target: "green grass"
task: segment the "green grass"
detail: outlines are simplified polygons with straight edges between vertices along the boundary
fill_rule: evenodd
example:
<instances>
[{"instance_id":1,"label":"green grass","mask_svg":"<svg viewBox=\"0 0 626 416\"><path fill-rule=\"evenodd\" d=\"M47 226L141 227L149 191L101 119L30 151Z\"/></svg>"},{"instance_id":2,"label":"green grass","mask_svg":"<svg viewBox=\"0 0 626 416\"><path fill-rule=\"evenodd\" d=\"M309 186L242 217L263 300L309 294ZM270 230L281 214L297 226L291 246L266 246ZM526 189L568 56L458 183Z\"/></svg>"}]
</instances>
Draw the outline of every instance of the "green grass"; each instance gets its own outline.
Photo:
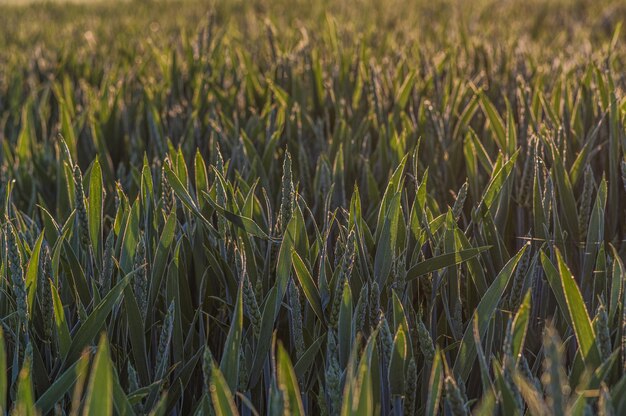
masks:
<instances>
[{"instance_id":1,"label":"green grass","mask_svg":"<svg viewBox=\"0 0 626 416\"><path fill-rule=\"evenodd\" d=\"M0 6L0 410L2 414L428 415L501 414L622 414L626 412L626 221L626 128L624 4L607 0L451 1L336 2L280 1L150 2Z\"/></svg>"}]
</instances>

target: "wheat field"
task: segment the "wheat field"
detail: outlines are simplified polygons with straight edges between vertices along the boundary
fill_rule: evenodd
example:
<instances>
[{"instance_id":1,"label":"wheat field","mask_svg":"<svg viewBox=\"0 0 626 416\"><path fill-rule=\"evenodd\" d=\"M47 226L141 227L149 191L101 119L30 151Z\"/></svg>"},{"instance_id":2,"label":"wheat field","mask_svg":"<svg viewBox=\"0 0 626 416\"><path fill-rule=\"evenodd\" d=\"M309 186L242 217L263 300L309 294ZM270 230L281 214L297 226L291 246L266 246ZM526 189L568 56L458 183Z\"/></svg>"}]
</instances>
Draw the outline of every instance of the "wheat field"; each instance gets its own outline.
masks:
<instances>
[{"instance_id":1,"label":"wheat field","mask_svg":"<svg viewBox=\"0 0 626 416\"><path fill-rule=\"evenodd\" d=\"M555 415L626 415L626 55L624 22L626 3L606 0L514 0L198 1L38 2L0 1L0 414L15 415Z\"/></svg>"}]
</instances>

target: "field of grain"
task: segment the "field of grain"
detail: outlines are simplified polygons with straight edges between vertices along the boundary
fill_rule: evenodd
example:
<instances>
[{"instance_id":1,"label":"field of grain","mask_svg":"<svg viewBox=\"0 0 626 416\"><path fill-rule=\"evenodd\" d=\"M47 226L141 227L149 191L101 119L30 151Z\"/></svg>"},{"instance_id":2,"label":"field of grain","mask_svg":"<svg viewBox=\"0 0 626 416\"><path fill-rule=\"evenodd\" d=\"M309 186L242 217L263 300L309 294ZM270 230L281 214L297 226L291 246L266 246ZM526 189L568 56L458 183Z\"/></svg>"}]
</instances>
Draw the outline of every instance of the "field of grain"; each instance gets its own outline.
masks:
<instances>
[{"instance_id":1,"label":"field of grain","mask_svg":"<svg viewBox=\"0 0 626 416\"><path fill-rule=\"evenodd\" d=\"M482 415L626 415L626 57L626 3L606 0L370 0L340 1L318 0L51 2L0 1L0 414L22 415Z\"/></svg>"}]
</instances>

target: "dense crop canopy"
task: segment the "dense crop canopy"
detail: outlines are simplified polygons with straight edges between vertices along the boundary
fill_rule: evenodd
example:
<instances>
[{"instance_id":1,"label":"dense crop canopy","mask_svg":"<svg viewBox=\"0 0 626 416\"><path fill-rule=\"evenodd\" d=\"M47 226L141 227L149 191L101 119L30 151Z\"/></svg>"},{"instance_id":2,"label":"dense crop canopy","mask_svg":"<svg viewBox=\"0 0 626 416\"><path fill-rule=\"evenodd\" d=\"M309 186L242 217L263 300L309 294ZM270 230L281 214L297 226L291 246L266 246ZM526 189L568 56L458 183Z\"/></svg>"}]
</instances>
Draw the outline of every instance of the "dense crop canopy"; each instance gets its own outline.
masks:
<instances>
[{"instance_id":1,"label":"dense crop canopy","mask_svg":"<svg viewBox=\"0 0 626 416\"><path fill-rule=\"evenodd\" d=\"M305 2L219 1L210 8L192 0L183 3L138 1L119 4L0 6L0 411L20 414L413 415L626 413L626 220L626 89L624 35L620 29L626 6L608 1L409 1Z\"/></svg>"}]
</instances>

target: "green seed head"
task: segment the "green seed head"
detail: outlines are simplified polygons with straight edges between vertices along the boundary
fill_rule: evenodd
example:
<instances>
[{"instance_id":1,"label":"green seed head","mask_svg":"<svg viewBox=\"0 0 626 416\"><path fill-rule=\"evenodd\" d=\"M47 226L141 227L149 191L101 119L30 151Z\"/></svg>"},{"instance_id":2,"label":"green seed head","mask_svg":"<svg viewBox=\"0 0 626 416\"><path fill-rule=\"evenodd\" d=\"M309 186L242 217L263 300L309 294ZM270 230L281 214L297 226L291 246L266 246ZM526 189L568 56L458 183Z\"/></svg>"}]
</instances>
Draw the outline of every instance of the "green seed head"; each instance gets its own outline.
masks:
<instances>
[{"instance_id":1,"label":"green seed head","mask_svg":"<svg viewBox=\"0 0 626 416\"><path fill-rule=\"evenodd\" d=\"M517 266L512 284L508 302L509 311L516 311L523 297L523 291L530 263L531 251L528 247L523 254Z\"/></svg>"},{"instance_id":2,"label":"green seed head","mask_svg":"<svg viewBox=\"0 0 626 416\"><path fill-rule=\"evenodd\" d=\"M378 283L374 281L370 283L371 287L370 295L369 310L369 320L371 327L377 327L379 323L379 319L381 311L380 304L380 291Z\"/></svg>"},{"instance_id":3,"label":"green seed head","mask_svg":"<svg viewBox=\"0 0 626 416\"><path fill-rule=\"evenodd\" d=\"M249 316L255 336L258 337L260 333L261 323L262 318L260 308L257 301L255 293L247 272L246 265L245 251L240 251L235 245L234 254L238 278L243 290L243 298L244 306Z\"/></svg>"},{"instance_id":4,"label":"green seed head","mask_svg":"<svg viewBox=\"0 0 626 416\"><path fill-rule=\"evenodd\" d=\"M358 332L365 333L367 327L368 309L369 293L367 284L364 284L361 289L357 306L356 313L356 323L357 327L356 330L358 334Z\"/></svg>"},{"instance_id":5,"label":"green seed head","mask_svg":"<svg viewBox=\"0 0 626 416\"><path fill-rule=\"evenodd\" d=\"M75 186L75 202L77 214L77 221L81 243L87 250L90 244L88 218L85 201L85 196L83 186L83 179L82 174L78 165L75 165L73 171Z\"/></svg>"},{"instance_id":6,"label":"green seed head","mask_svg":"<svg viewBox=\"0 0 626 416\"><path fill-rule=\"evenodd\" d=\"M542 381L546 395L547 403L553 414L565 414L566 405L570 392L568 381L563 365L564 359L563 346L557 333L551 326L547 326L544 332L544 356Z\"/></svg>"},{"instance_id":7,"label":"green seed head","mask_svg":"<svg viewBox=\"0 0 626 416\"><path fill-rule=\"evenodd\" d=\"M331 188L332 182L332 173L330 165L326 156L322 156L319 160L317 169L316 182L316 189L319 195L321 195L324 199L329 192Z\"/></svg>"},{"instance_id":8,"label":"green seed head","mask_svg":"<svg viewBox=\"0 0 626 416\"><path fill-rule=\"evenodd\" d=\"M239 358L240 362L239 366L238 383L238 387L239 391L246 391L248 383L249 375L247 361L242 347L240 350L240 356Z\"/></svg>"},{"instance_id":9,"label":"green seed head","mask_svg":"<svg viewBox=\"0 0 626 416\"><path fill-rule=\"evenodd\" d=\"M296 282L292 279L289 285L289 298L291 321L291 325L293 341L296 349L296 353L297 359L301 357L305 350L305 343L303 334L302 309L300 299L300 294Z\"/></svg>"},{"instance_id":10,"label":"green seed head","mask_svg":"<svg viewBox=\"0 0 626 416\"><path fill-rule=\"evenodd\" d=\"M130 360L127 360L127 369L128 377L129 393L131 393L137 391L140 387L139 381L137 373Z\"/></svg>"},{"instance_id":11,"label":"green seed head","mask_svg":"<svg viewBox=\"0 0 626 416\"><path fill-rule=\"evenodd\" d=\"M216 177L215 179L216 201L219 206L226 208L227 202L227 196L226 191L223 186L221 181ZM215 154L215 166L217 171L223 176L225 176L224 166L222 157L219 146L216 141ZM228 228L228 225L225 218L221 214L218 218L218 230L220 233L220 235L226 236Z\"/></svg>"},{"instance_id":12,"label":"green seed head","mask_svg":"<svg viewBox=\"0 0 626 416\"><path fill-rule=\"evenodd\" d=\"M454 220L458 221L461 216L463 211L463 207L467 196L468 186L467 180L462 186L457 194L453 207L452 211Z\"/></svg>"},{"instance_id":13,"label":"green seed head","mask_svg":"<svg viewBox=\"0 0 626 416\"><path fill-rule=\"evenodd\" d=\"M11 278L13 294L15 298L15 302L17 306L17 314L21 324L25 327L28 321L27 292L23 274L22 259L17 243L14 227L10 223L6 223L5 230L7 242L7 248L10 274Z\"/></svg>"},{"instance_id":14,"label":"green seed head","mask_svg":"<svg viewBox=\"0 0 626 416\"><path fill-rule=\"evenodd\" d=\"M465 416L469 414L462 394L456 382L452 376L446 376L444 384L445 390L446 400L449 406L452 415L457 416Z\"/></svg>"},{"instance_id":15,"label":"green seed head","mask_svg":"<svg viewBox=\"0 0 626 416\"><path fill-rule=\"evenodd\" d=\"M420 349L424 357L424 362L431 366L435 355L435 351L432 338L430 333L423 322L420 316L417 323L417 330L418 338Z\"/></svg>"},{"instance_id":16,"label":"green seed head","mask_svg":"<svg viewBox=\"0 0 626 416\"><path fill-rule=\"evenodd\" d=\"M411 357L407 368L407 373L406 378L404 412L405 416L413 416L415 413L417 390L418 377L417 372L417 366L414 357Z\"/></svg>"},{"instance_id":17,"label":"green seed head","mask_svg":"<svg viewBox=\"0 0 626 416\"><path fill-rule=\"evenodd\" d=\"M166 174L165 165L170 163L166 160L163 165L161 169L161 192L162 210L165 215L169 215L172 211L175 204L174 199L174 194L171 186L167 178Z\"/></svg>"},{"instance_id":18,"label":"green seed head","mask_svg":"<svg viewBox=\"0 0 626 416\"><path fill-rule=\"evenodd\" d=\"M393 337L387 320L383 313L381 312L379 328L380 330L379 334L384 358L387 365L390 361L393 344Z\"/></svg>"},{"instance_id":19,"label":"green seed head","mask_svg":"<svg viewBox=\"0 0 626 416\"><path fill-rule=\"evenodd\" d=\"M139 239L139 240L135 254L134 265L134 269L136 272L133 282L134 282L134 293L142 316L142 320L145 321L148 305L148 289L146 252L143 234Z\"/></svg>"},{"instance_id":20,"label":"green seed head","mask_svg":"<svg viewBox=\"0 0 626 416\"><path fill-rule=\"evenodd\" d=\"M174 300L169 305L167 313L164 319L160 335L156 363L156 374L158 379L163 377L169 365L169 347L172 339L174 319Z\"/></svg>"},{"instance_id":21,"label":"green seed head","mask_svg":"<svg viewBox=\"0 0 626 416\"><path fill-rule=\"evenodd\" d=\"M103 295L105 295L109 290L111 286L111 281L113 273L114 263L114 232L115 231L111 230L108 235L105 243L105 247L103 257L103 262L100 277L100 286L101 286Z\"/></svg>"},{"instance_id":22,"label":"green seed head","mask_svg":"<svg viewBox=\"0 0 626 416\"><path fill-rule=\"evenodd\" d=\"M42 250L42 257L40 261L40 265L38 277L37 292L40 304L44 329L44 335L47 340L50 340L53 334L54 310L51 290L52 278L51 261L49 249L46 243Z\"/></svg>"},{"instance_id":23,"label":"green seed head","mask_svg":"<svg viewBox=\"0 0 626 416\"><path fill-rule=\"evenodd\" d=\"M278 221L277 224L280 233L282 234L290 221L295 207L295 196L292 175L291 157L288 151L286 151L283 163L283 171L281 191L281 203Z\"/></svg>"},{"instance_id":24,"label":"green seed head","mask_svg":"<svg viewBox=\"0 0 626 416\"><path fill-rule=\"evenodd\" d=\"M580 199L580 205L578 222L579 222L580 237L581 241L585 240L589 223L590 213L591 213L592 197L593 190L595 185L593 172L590 166L587 165L584 176L583 190Z\"/></svg>"},{"instance_id":25,"label":"green seed head","mask_svg":"<svg viewBox=\"0 0 626 416\"><path fill-rule=\"evenodd\" d=\"M534 180L534 176L536 160L536 145L537 139L531 138L528 144L526 157L525 159L520 182L518 194L518 199L522 207L530 207L530 205Z\"/></svg>"},{"instance_id":26,"label":"green seed head","mask_svg":"<svg viewBox=\"0 0 626 416\"><path fill-rule=\"evenodd\" d=\"M330 405L329 414L333 415L338 414L341 407L341 398L342 394L341 383L341 370L339 366L336 338L332 330L328 332L327 362L326 375L326 390L328 397L328 404Z\"/></svg>"},{"instance_id":27,"label":"green seed head","mask_svg":"<svg viewBox=\"0 0 626 416\"><path fill-rule=\"evenodd\" d=\"M600 351L604 360L608 359L612 352L611 339L609 324L609 319L606 310L606 308L603 303L600 303L597 309L596 315L594 319L593 324L595 332L597 339L597 343L600 347Z\"/></svg>"}]
</instances>

